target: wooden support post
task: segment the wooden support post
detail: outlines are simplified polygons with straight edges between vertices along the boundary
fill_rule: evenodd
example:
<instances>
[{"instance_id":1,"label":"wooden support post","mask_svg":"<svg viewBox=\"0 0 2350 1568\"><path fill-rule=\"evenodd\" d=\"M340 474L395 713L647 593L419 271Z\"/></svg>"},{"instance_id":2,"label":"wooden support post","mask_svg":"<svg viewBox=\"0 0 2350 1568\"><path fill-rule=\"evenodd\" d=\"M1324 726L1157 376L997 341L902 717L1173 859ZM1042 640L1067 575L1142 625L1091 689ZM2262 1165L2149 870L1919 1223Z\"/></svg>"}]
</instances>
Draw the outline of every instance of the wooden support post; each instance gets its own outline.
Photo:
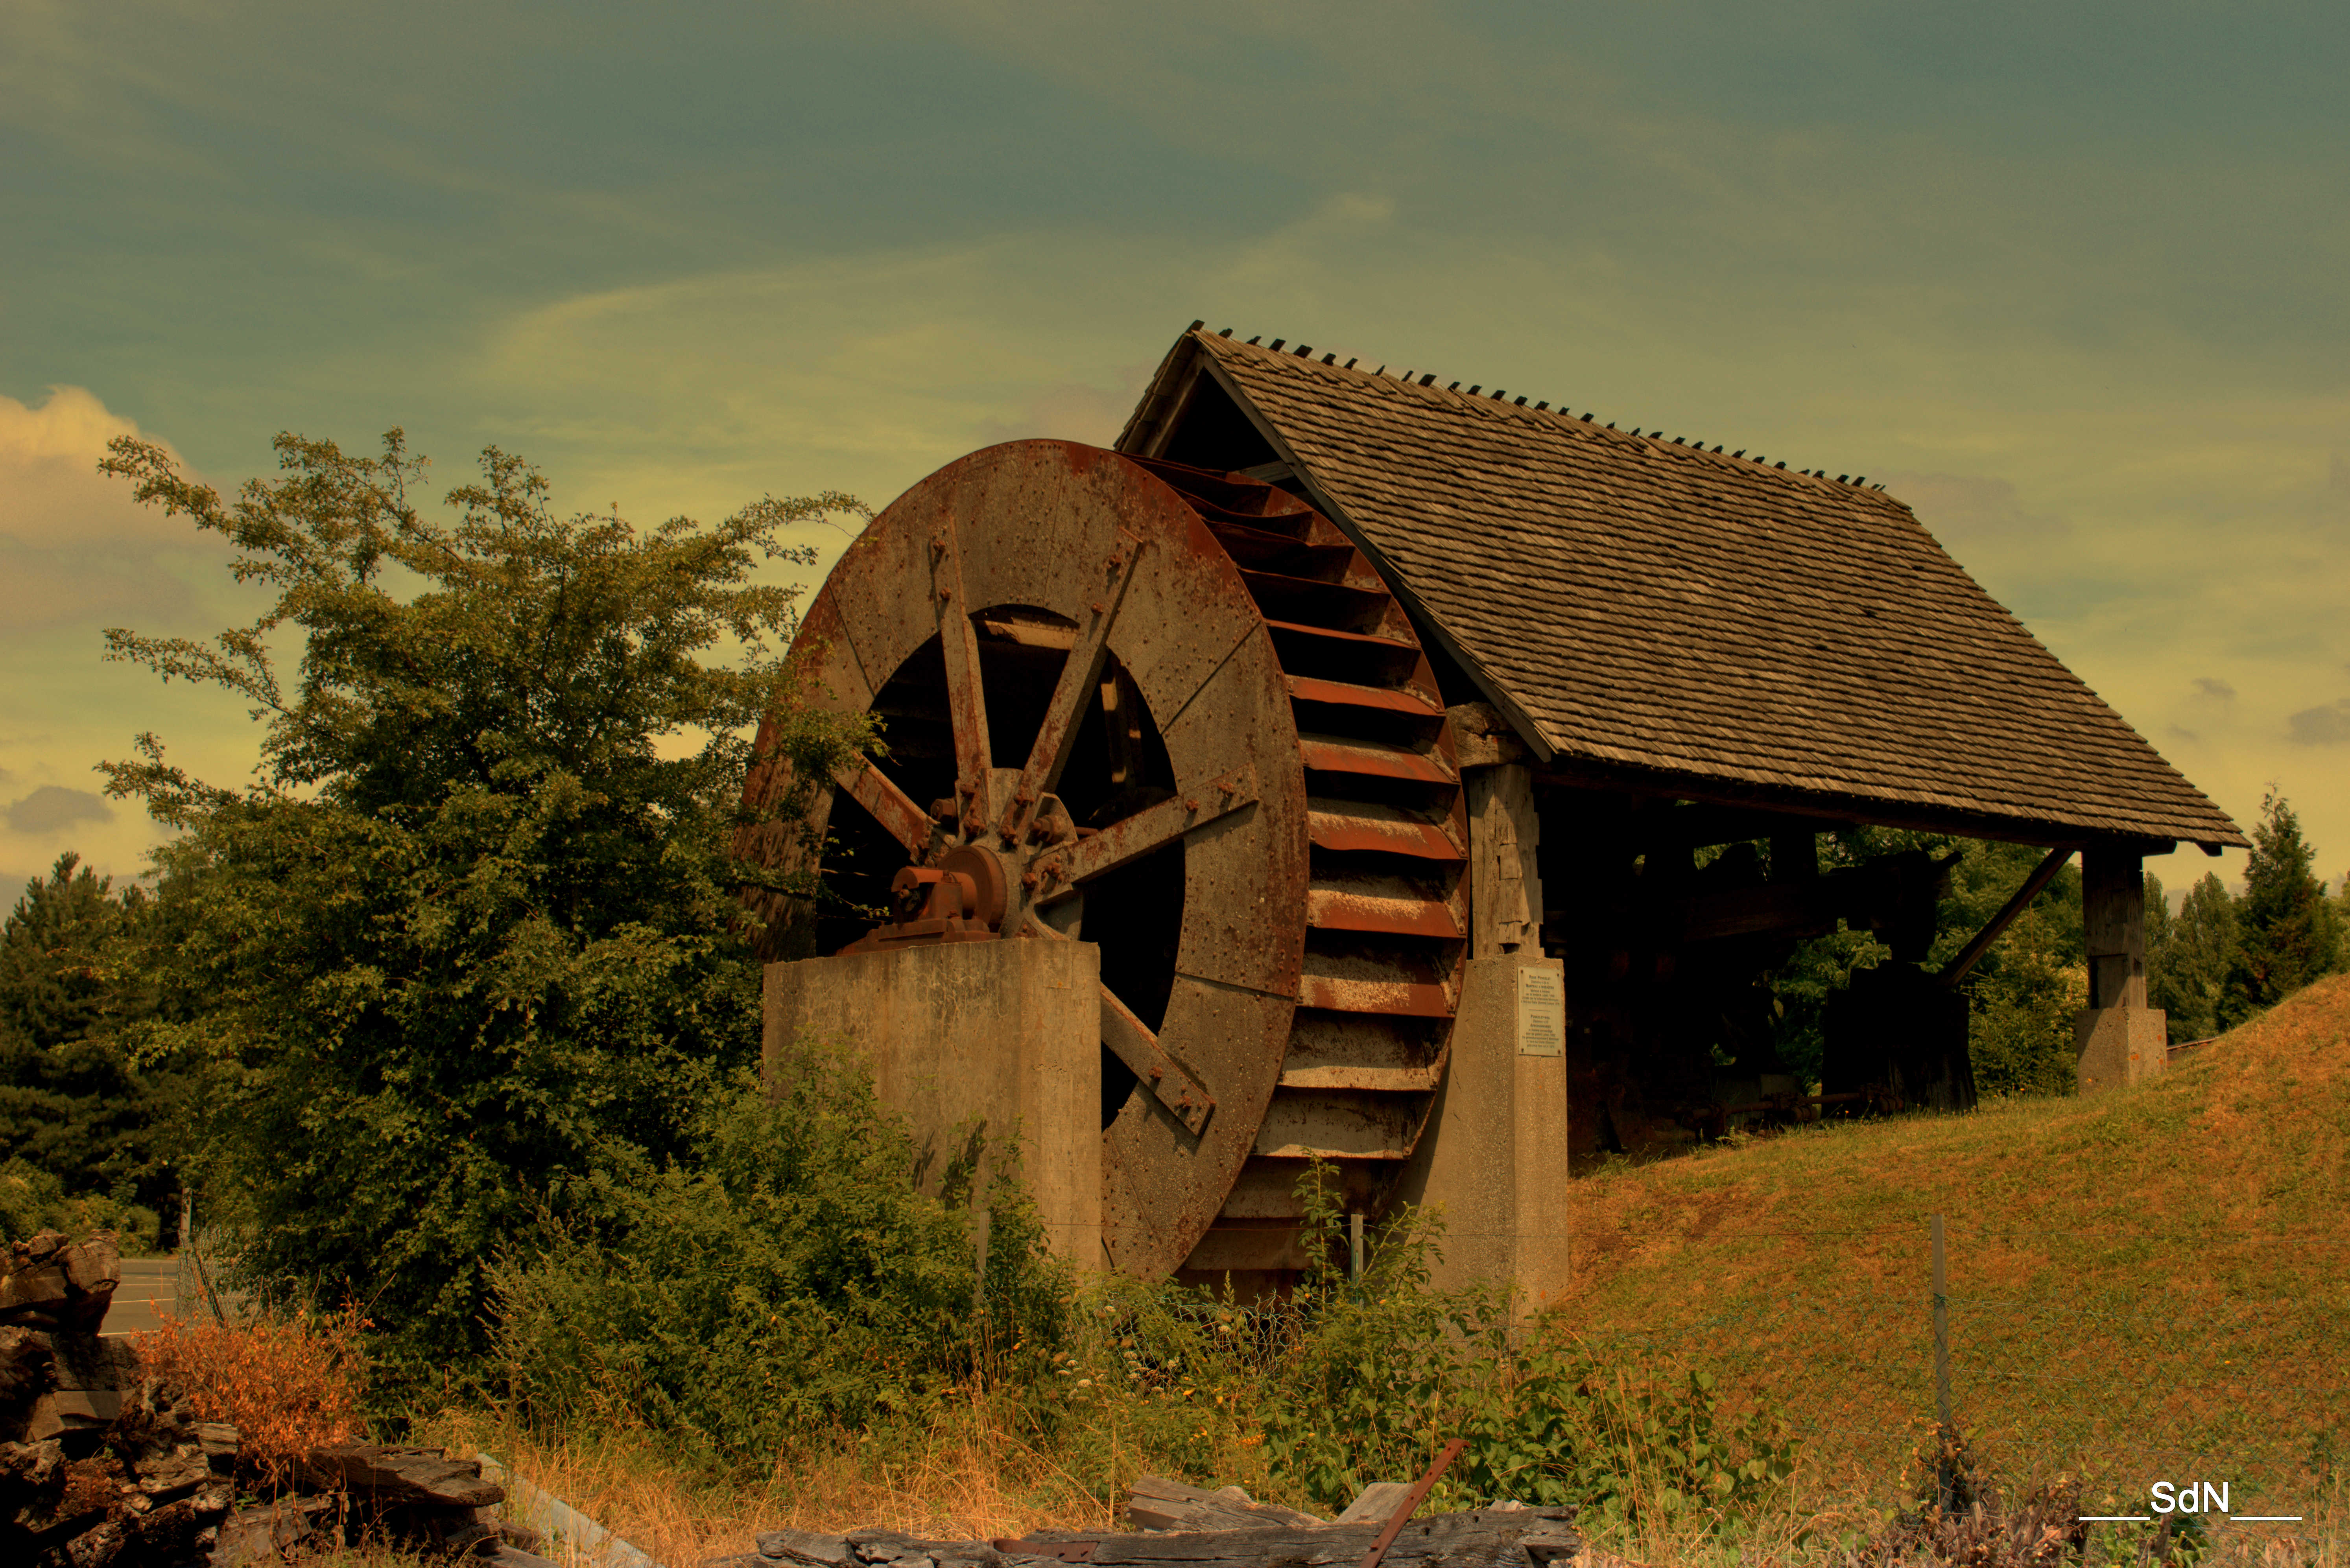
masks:
<instances>
[{"instance_id":1,"label":"wooden support post","mask_svg":"<svg viewBox=\"0 0 2350 1568\"><path fill-rule=\"evenodd\" d=\"M1472 885L1471 888L1471 958L1490 958L1522 952L1539 957L1542 888L1535 861L1540 832L1530 769L1521 763L1506 763L1475 769L1467 778Z\"/></svg>"},{"instance_id":2,"label":"wooden support post","mask_svg":"<svg viewBox=\"0 0 2350 1568\"><path fill-rule=\"evenodd\" d=\"M2167 1064L2167 1024L2163 1013L2147 1006L2143 876L2138 846L2093 842L2083 853L2085 943L2088 972L2088 1006L2076 1017L2077 1076L2081 1092L2134 1084L2161 1072Z\"/></svg>"},{"instance_id":3,"label":"wooden support post","mask_svg":"<svg viewBox=\"0 0 2350 1568\"><path fill-rule=\"evenodd\" d=\"M1941 984L1953 987L1960 983L1995 940L2045 888L2074 853L2070 847L2062 846L2050 850L2016 892L1975 937L1944 967L1939 977Z\"/></svg>"},{"instance_id":4,"label":"wooden support post","mask_svg":"<svg viewBox=\"0 0 2350 1568\"><path fill-rule=\"evenodd\" d=\"M2137 853L2095 843L2084 853L2083 879L2085 948L2089 972L2089 1008L2147 1006L2142 859Z\"/></svg>"},{"instance_id":5,"label":"wooden support post","mask_svg":"<svg viewBox=\"0 0 2350 1568\"><path fill-rule=\"evenodd\" d=\"M1953 1417L1950 1376L1944 1216L1938 1211L1931 1216L1930 1295L1938 1421L1938 1506L1945 1515L1952 1511L1956 1500L1955 1466L1959 1438Z\"/></svg>"}]
</instances>

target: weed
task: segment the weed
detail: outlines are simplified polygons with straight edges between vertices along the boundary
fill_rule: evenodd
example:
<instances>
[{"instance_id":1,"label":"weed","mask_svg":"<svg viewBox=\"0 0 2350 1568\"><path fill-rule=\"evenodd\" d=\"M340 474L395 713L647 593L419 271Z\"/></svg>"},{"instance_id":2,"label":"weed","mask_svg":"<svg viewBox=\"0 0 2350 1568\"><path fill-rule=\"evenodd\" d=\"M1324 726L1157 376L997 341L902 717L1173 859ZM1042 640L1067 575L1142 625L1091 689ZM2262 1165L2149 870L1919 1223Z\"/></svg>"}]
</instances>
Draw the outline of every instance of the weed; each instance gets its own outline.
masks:
<instances>
[{"instance_id":1,"label":"weed","mask_svg":"<svg viewBox=\"0 0 2350 1568\"><path fill-rule=\"evenodd\" d=\"M365 1331L370 1326L354 1304L333 1315L255 1316L233 1324L195 1319L170 1321L137 1341L146 1372L184 1397L199 1419L231 1423L239 1428L246 1458L275 1481L284 1481L302 1456L320 1446L351 1440L361 1432L360 1412L366 1380Z\"/></svg>"}]
</instances>

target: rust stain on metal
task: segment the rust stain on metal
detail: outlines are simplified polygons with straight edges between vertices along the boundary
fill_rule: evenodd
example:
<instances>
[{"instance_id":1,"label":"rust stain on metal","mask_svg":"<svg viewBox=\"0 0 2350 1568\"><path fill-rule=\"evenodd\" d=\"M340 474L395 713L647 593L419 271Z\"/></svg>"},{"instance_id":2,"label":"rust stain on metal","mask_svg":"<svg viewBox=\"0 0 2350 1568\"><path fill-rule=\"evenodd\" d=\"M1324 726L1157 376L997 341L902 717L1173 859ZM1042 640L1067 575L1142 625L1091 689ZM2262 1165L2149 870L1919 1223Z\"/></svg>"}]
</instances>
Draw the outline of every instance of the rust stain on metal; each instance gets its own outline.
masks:
<instances>
[{"instance_id":1,"label":"rust stain on metal","mask_svg":"<svg viewBox=\"0 0 2350 1568\"><path fill-rule=\"evenodd\" d=\"M1461 940L1463 933L1457 915L1446 903L1434 899L1392 897L1318 888L1308 891L1307 923L1315 928L1418 936L1441 940Z\"/></svg>"},{"instance_id":2,"label":"rust stain on metal","mask_svg":"<svg viewBox=\"0 0 2350 1568\"><path fill-rule=\"evenodd\" d=\"M1465 1439L1455 1438L1448 1441L1427 1471L1419 1478L1399 1503L1380 1534L1361 1562L1359 1568L1378 1568L1386 1554L1411 1516L1425 1501L1442 1474L1467 1447Z\"/></svg>"},{"instance_id":3,"label":"rust stain on metal","mask_svg":"<svg viewBox=\"0 0 2350 1568\"><path fill-rule=\"evenodd\" d=\"M1315 846L1338 852L1375 852L1455 862L1466 860L1464 846L1447 835L1444 828L1416 815L1355 802L1315 801L1308 815L1308 834Z\"/></svg>"},{"instance_id":4,"label":"rust stain on metal","mask_svg":"<svg viewBox=\"0 0 2350 1568\"><path fill-rule=\"evenodd\" d=\"M1367 741L1314 735L1300 737L1300 750L1304 764L1308 770L1367 775L1432 784L1452 784L1457 774L1441 760L1399 747Z\"/></svg>"},{"instance_id":5,"label":"rust stain on metal","mask_svg":"<svg viewBox=\"0 0 2350 1568\"><path fill-rule=\"evenodd\" d=\"M838 788L907 859L890 885L891 919L857 942L1080 939L1103 947L1103 1047L1136 1085L1103 1136L1105 1237L1118 1267L1149 1275L1174 1271L1204 1238L1265 1148L1326 1147L1373 1202L1382 1170L1409 1150L1442 1069L1461 952L1465 816L1454 750L1431 671L1396 602L1346 537L1305 502L1275 486L1053 441L994 446L950 464L892 504L846 553L810 613L844 635L804 650L828 704L886 712L890 753L842 772ZM1312 1056L1286 1071L1292 1041L1336 1029L1371 1054L1351 1064ZM1307 774L1343 775L1328 799L1307 800Z\"/></svg>"},{"instance_id":6,"label":"rust stain on metal","mask_svg":"<svg viewBox=\"0 0 2350 1568\"><path fill-rule=\"evenodd\" d=\"M837 770L834 780L909 852L920 858L929 855L934 836L931 815L924 812L867 758Z\"/></svg>"},{"instance_id":7,"label":"rust stain on metal","mask_svg":"<svg viewBox=\"0 0 2350 1568\"><path fill-rule=\"evenodd\" d=\"M1294 700L1334 705L1367 708L1406 714L1417 718L1440 720L1445 715L1443 707L1417 691L1368 687L1343 681L1291 676L1285 678L1287 688Z\"/></svg>"},{"instance_id":8,"label":"rust stain on metal","mask_svg":"<svg viewBox=\"0 0 2350 1568\"><path fill-rule=\"evenodd\" d=\"M1361 980L1310 975L1302 981L1299 1001L1302 1005L1341 1012L1387 1013L1431 1018L1451 1016L1452 1000L1443 986L1430 983Z\"/></svg>"},{"instance_id":9,"label":"rust stain on metal","mask_svg":"<svg viewBox=\"0 0 2350 1568\"><path fill-rule=\"evenodd\" d=\"M1195 1137L1203 1131L1214 1109L1214 1101L1203 1086L1161 1048L1154 1033L1140 1022L1119 998L1105 987L1101 998L1103 1044L1146 1084L1153 1094Z\"/></svg>"}]
</instances>

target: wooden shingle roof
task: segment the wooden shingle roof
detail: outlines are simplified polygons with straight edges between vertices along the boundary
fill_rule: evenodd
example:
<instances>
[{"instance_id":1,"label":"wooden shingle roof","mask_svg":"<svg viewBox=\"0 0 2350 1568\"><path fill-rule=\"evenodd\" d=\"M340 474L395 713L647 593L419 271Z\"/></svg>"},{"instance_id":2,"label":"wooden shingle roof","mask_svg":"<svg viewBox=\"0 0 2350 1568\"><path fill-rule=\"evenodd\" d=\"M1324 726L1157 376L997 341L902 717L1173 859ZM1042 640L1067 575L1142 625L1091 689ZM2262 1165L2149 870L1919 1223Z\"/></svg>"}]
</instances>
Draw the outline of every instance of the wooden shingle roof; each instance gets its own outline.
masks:
<instances>
[{"instance_id":1,"label":"wooden shingle roof","mask_svg":"<svg viewBox=\"0 0 2350 1568\"><path fill-rule=\"evenodd\" d=\"M1901 503L1882 493L1534 409L1194 331L1179 340L1119 446L1158 454L1198 379L1211 379L1434 629L1545 764L1736 785L1759 801L1782 798L1979 822L1991 836L2114 837L2243 846L2237 826L1967 575Z\"/></svg>"}]
</instances>

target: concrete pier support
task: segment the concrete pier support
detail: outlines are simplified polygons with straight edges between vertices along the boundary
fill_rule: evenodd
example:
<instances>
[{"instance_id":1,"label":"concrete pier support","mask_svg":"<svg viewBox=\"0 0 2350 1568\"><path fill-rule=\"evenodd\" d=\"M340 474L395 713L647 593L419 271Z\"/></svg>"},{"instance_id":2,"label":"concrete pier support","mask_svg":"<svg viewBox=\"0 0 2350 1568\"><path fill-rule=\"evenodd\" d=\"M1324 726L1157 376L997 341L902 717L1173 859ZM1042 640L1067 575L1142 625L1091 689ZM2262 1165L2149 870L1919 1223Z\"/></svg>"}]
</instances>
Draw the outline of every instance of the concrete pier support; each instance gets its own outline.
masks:
<instances>
[{"instance_id":1,"label":"concrete pier support","mask_svg":"<svg viewBox=\"0 0 2350 1568\"><path fill-rule=\"evenodd\" d=\"M1434 1283L1451 1288L1479 1278L1517 1286L1517 1313L1525 1317L1562 1300L1569 1281L1568 1110L1563 962L1525 952L1469 961L1445 1078L1422 1138L1399 1183L1399 1197L1414 1203L1443 1206L1448 1226Z\"/></svg>"},{"instance_id":2,"label":"concrete pier support","mask_svg":"<svg viewBox=\"0 0 2350 1568\"><path fill-rule=\"evenodd\" d=\"M764 971L763 1070L773 1084L785 1046L800 1039L846 1043L868 1064L880 1100L910 1120L930 1184L973 1127L994 1144L1018 1137L1021 1178L1035 1199L1051 1251L1086 1270L1102 1267L1099 949L1086 942L1013 940L925 946L771 964Z\"/></svg>"}]
</instances>

